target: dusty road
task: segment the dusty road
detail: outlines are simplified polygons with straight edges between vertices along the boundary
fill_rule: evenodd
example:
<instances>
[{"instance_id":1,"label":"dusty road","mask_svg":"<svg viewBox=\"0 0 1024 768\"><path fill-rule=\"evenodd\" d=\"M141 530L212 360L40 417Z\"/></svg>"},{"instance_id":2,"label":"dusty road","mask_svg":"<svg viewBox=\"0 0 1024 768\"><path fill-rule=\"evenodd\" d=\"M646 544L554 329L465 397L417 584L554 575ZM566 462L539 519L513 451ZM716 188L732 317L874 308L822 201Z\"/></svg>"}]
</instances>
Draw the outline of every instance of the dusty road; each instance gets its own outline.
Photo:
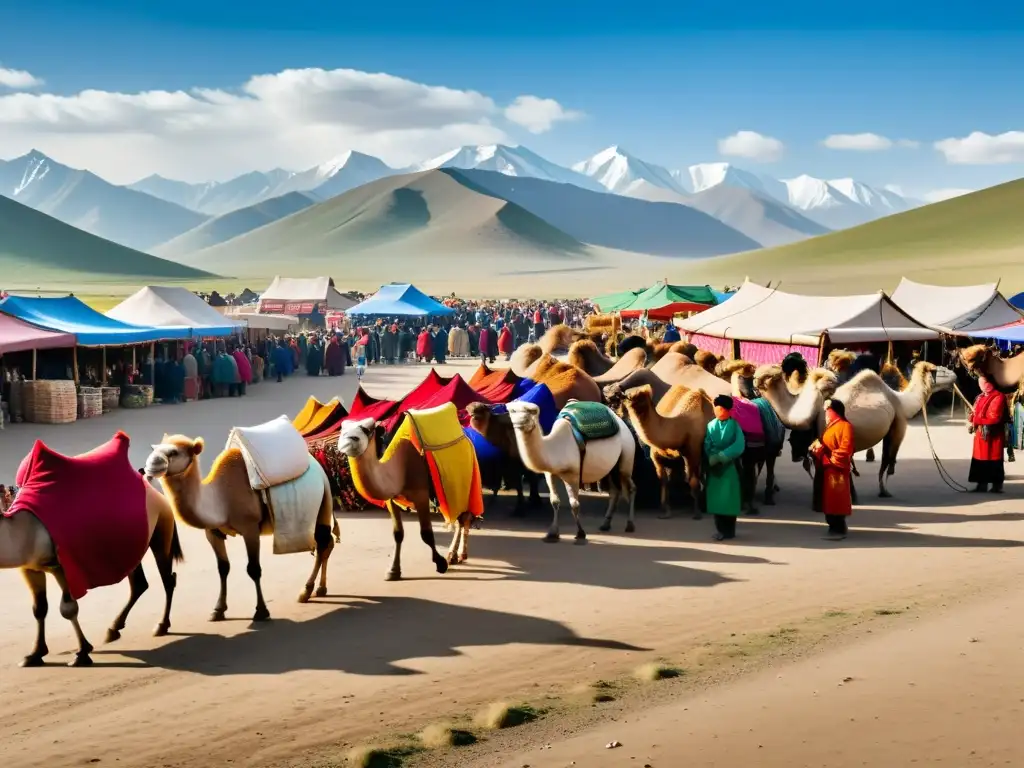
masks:
<instances>
[{"instance_id":1,"label":"dusty road","mask_svg":"<svg viewBox=\"0 0 1024 768\"><path fill-rule=\"evenodd\" d=\"M809 480L788 461L780 464L781 503L758 519L744 519L734 544L711 543L711 520L638 518L638 533L626 537L620 515L611 534L596 534L600 502L591 500L586 521L592 540L586 547L541 544L548 512L519 523L507 519L507 501L471 536L469 564L438 578L418 537L406 538L403 583L383 582L392 546L389 523L376 513L341 516L342 541L331 560L329 597L302 606L294 600L311 564L307 555L264 556L264 589L274 621L256 628L249 623L255 594L242 566L231 570L227 623L207 623L218 590L214 560L201 532L182 531L187 562L180 566L171 637L149 637L163 602L155 569L147 559L151 585L118 644L99 648L94 669L63 668L74 643L69 625L53 609L48 624L52 666L29 671L16 668L34 637L29 595L16 572L0 572L0 738L4 767L81 765L96 760L121 766L340 765L349 745L416 730L432 721L473 712L487 702L561 693L580 683L627 673L639 664L735 634L770 629L820 612L885 606L1001 582L1008 584L1019 578L1024 507L1012 464L1006 496L957 496L939 481L919 420L911 428L890 488L897 497L882 504L871 494L873 465L863 465L862 496L848 541L838 544L822 541L822 524L809 511ZM36 434L64 453L87 450L122 428L133 437L133 460L141 461L166 429L202 435L215 447L233 424L251 424L298 410L308 395L352 397L355 377L260 384L244 399L150 408L59 428L12 424L0 437L0 477L10 477ZM96 645L128 594L126 585L91 592L82 602L83 628ZM970 441L962 425L932 423L937 449L955 476L965 478ZM365 383L373 394L400 395L420 380L424 367L373 370ZM820 724L840 741L843 728L830 713ZM244 562L242 543L232 540L228 548L236 566ZM443 372L471 373L472 365L458 362Z\"/></svg>"}]
</instances>

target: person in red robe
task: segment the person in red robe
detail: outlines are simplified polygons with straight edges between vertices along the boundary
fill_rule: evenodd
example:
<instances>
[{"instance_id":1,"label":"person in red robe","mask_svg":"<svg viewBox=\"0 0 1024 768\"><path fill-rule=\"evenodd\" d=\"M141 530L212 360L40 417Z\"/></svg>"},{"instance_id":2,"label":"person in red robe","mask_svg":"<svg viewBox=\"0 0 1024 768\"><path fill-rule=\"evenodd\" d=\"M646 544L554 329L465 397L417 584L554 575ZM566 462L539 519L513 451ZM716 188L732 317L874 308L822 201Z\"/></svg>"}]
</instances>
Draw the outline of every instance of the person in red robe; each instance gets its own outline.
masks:
<instances>
[{"instance_id":1,"label":"person in red robe","mask_svg":"<svg viewBox=\"0 0 1024 768\"><path fill-rule=\"evenodd\" d=\"M845 406L841 401L833 399L826 402L826 428L820 440L813 443L810 450L817 464L816 485L820 485L820 511L825 515L829 532L827 539L836 541L845 539L848 531L847 519L852 513L851 474L855 443L853 426L845 419Z\"/></svg>"},{"instance_id":2,"label":"person in red robe","mask_svg":"<svg viewBox=\"0 0 1024 768\"><path fill-rule=\"evenodd\" d=\"M969 429L974 435L973 449L968 482L976 483L975 492L985 492L1002 493L1005 476L1004 468L1005 424L1008 418L1008 407L1005 395L997 390L983 375L978 381L982 391L975 402L969 423Z\"/></svg>"},{"instance_id":3,"label":"person in red robe","mask_svg":"<svg viewBox=\"0 0 1024 768\"><path fill-rule=\"evenodd\" d=\"M416 349L416 355L420 362L430 362L432 355L432 340L429 332L427 328L423 328L417 338Z\"/></svg>"},{"instance_id":4,"label":"person in red robe","mask_svg":"<svg viewBox=\"0 0 1024 768\"><path fill-rule=\"evenodd\" d=\"M506 361L510 360L511 355L514 349L513 335L508 325L504 325L499 334L497 343L499 352L505 356Z\"/></svg>"}]
</instances>

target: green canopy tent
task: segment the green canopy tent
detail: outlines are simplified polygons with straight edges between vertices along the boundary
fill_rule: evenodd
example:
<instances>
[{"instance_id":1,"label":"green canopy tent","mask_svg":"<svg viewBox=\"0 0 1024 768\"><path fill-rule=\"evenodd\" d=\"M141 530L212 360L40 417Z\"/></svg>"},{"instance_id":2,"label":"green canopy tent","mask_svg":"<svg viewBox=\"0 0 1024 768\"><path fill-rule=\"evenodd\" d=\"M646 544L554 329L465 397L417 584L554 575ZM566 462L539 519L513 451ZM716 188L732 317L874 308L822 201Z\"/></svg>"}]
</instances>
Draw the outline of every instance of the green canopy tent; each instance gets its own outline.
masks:
<instances>
[{"instance_id":1,"label":"green canopy tent","mask_svg":"<svg viewBox=\"0 0 1024 768\"><path fill-rule=\"evenodd\" d=\"M596 297L591 300L594 305L603 313L612 313L618 311L632 303L644 290L639 290L635 291L627 290Z\"/></svg>"},{"instance_id":2,"label":"green canopy tent","mask_svg":"<svg viewBox=\"0 0 1024 768\"><path fill-rule=\"evenodd\" d=\"M646 311L649 318L656 320L670 320L676 313L701 311L718 304L714 293L709 286L680 286L659 282L636 296L632 302L618 309L622 317L638 317Z\"/></svg>"}]
</instances>

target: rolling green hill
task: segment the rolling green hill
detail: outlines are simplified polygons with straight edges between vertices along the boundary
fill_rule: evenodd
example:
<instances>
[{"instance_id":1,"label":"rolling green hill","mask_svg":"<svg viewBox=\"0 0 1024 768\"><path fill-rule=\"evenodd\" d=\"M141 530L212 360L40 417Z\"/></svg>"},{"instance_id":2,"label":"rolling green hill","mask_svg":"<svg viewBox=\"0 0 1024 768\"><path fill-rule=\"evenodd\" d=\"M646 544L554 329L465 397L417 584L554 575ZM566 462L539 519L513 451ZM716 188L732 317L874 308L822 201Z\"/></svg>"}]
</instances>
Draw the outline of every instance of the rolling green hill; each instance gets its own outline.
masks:
<instances>
[{"instance_id":1,"label":"rolling green hill","mask_svg":"<svg viewBox=\"0 0 1024 768\"><path fill-rule=\"evenodd\" d=\"M1002 280L1005 288L1024 287L1024 183L1022 179L864 224L854 228L779 247L721 257L692 264L685 279L713 284L738 284L747 276L760 283L781 280L785 290L834 294L892 289L902 276L936 284L966 284Z\"/></svg>"},{"instance_id":2,"label":"rolling green hill","mask_svg":"<svg viewBox=\"0 0 1024 768\"><path fill-rule=\"evenodd\" d=\"M45 214L0 195L0 288L35 287L74 287L83 283L104 284L162 280L193 280L212 277L207 271L161 259L111 242L73 227Z\"/></svg>"}]
</instances>

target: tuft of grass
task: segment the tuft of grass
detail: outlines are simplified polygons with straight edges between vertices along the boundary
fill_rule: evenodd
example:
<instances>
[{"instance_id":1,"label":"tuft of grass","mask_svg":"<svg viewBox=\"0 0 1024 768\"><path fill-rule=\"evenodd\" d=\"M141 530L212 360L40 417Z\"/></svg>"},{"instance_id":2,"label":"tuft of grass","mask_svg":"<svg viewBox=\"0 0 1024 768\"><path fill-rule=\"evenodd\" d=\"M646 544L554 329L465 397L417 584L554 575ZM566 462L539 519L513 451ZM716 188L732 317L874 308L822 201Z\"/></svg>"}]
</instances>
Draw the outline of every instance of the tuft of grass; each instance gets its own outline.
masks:
<instances>
[{"instance_id":1,"label":"tuft of grass","mask_svg":"<svg viewBox=\"0 0 1024 768\"><path fill-rule=\"evenodd\" d=\"M849 615L847 612L840 610L828 610L823 615L824 618L843 618Z\"/></svg>"},{"instance_id":2,"label":"tuft of grass","mask_svg":"<svg viewBox=\"0 0 1024 768\"><path fill-rule=\"evenodd\" d=\"M616 700L617 686L613 683L608 681L600 680L591 684L582 684L574 688L571 692L571 698L577 702L589 704L610 702Z\"/></svg>"},{"instance_id":3,"label":"tuft of grass","mask_svg":"<svg viewBox=\"0 0 1024 768\"><path fill-rule=\"evenodd\" d=\"M902 614L904 610L898 609L894 609L880 608L874 610L874 614L878 616L893 616Z\"/></svg>"},{"instance_id":4,"label":"tuft of grass","mask_svg":"<svg viewBox=\"0 0 1024 768\"><path fill-rule=\"evenodd\" d=\"M489 730L500 730L519 726L537 719L541 713L533 707L527 704L514 706L504 702L495 702L479 713L475 720L478 725Z\"/></svg>"},{"instance_id":5,"label":"tuft of grass","mask_svg":"<svg viewBox=\"0 0 1024 768\"><path fill-rule=\"evenodd\" d=\"M419 735L420 742L428 749L439 749L466 746L476 743L477 739L475 735L469 731L455 728L448 723L438 723L427 726Z\"/></svg>"},{"instance_id":6,"label":"tuft of grass","mask_svg":"<svg viewBox=\"0 0 1024 768\"><path fill-rule=\"evenodd\" d=\"M657 662L652 662L641 666L636 670L635 675L639 680L646 682L654 682L663 680L676 678L682 676L683 670Z\"/></svg>"},{"instance_id":7,"label":"tuft of grass","mask_svg":"<svg viewBox=\"0 0 1024 768\"><path fill-rule=\"evenodd\" d=\"M412 747L394 747L363 746L354 748L348 753L348 764L357 768L401 768L407 759L417 753L419 749Z\"/></svg>"}]
</instances>

